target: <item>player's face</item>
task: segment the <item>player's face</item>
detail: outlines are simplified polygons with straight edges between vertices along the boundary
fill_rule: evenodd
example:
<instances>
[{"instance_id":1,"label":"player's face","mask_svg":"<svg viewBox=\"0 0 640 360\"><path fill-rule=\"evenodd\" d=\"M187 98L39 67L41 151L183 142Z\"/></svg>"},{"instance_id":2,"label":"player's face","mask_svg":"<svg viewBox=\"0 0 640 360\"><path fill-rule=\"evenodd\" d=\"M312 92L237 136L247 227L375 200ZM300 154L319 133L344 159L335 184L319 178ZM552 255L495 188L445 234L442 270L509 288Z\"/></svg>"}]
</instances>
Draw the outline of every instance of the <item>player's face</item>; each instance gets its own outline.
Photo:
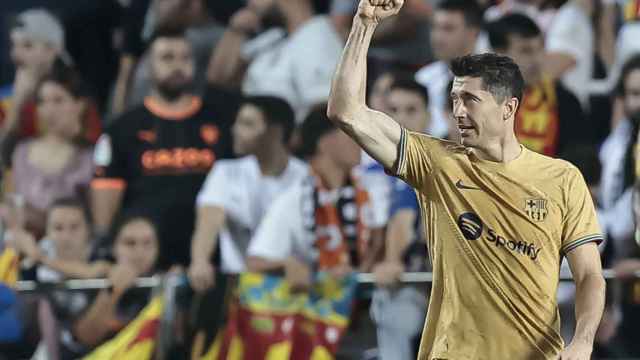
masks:
<instances>
[{"instance_id":1,"label":"player's face","mask_svg":"<svg viewBox=\"0 0 640 360\"><path fill-rule=\"evenodd\" d=\"M192 84L194 75L194 64L191 46L184 38L160 38L154 41L151 50L151 69L153 81L156 88L161 94L169 99L174 99L188 91Z\"/></svg>"},{"instance_id":2,"label":"player's face","mask_svg":"<svg viewBox=\"0 0 640 360\"><path fill-rule=\"evenodd\" d=\"M484 89L481 78L463 77L456 77L454 80L451 95L453 103L453 115L459 131L462 144L468 147L481 148L485 148L504 137L506 124L503 115L505 105L497 103L493 95Z\"/></svg>"},{"instance_id":3,"label":"player's face","mask_svg":"<svg viewBox=\"0 0 640 360\"><path fill-rule=\"evenodd\" d=\"M369 99L369 104L372 109L386 113L388 113L387 102L387 97L389 93L390 87L393 81L393 75L390 73L382 73L376 80L373 85Z\"/></svg>"},{"instance_id":4,"label":"player's face","mask_svg":"<svg viewBox=\"0 0 640 360\"><path fill-rule=\"evenodd\" d=\"M322 151L326 153L340 168L349 171L354 167L360 163L361 157L361 150L357 143L342 131L337 129L325 135L321 141Z\"/></svg>"},{"instance_id":5,"label":"player's face","mask_svg":"<svg viewBox=\"0 0 640 360\"><path fill-rule=\"evenodd\" d=\"M394 89L390 91L388 98L388 107L389 113L397 122L411 131L420 132L425 132L428 127L429 119L429 113L425 101L420 95L410 91L402 89Z\"/></svg>"},{"instance_id":6,"label":"player's face","mask_svg":"<svg viewBox=\"0 0 640 360\"><path fill-rule=\"evenodd\" d=\"M624 101L625 113L628 118L632 121L640 123L640 69L637 69L630 72L625 80L624 85Z\"/></svg>"},{"instance_id":7,"label":"player's face","mask_svg":"<svg viewBox=\"0 0 640 360\"><path fill-rule=\"evenodd\" d=\"M38 103L37 107L38 117L44 124L45 129L49 133L54 133L62 138L71 139L77 136L81 131L81 121L86 105L84 100L80 98L76 98L71 94L62 86L56 82L48 81L42 84L38 93Z\"/></svg>"},{"instance_id":8,"label":"player's face","mask_svg":"<svg viewBox=\"0 0 640 360\"><path fill-rule=\"evenodd\" d=\"M158 256L158 242L157 235L154 228L146 221L140 220L136 220L125 225L120 231L114 245L114 255L117 263L127 265L133 267L141 275L146 274L152 271Z\"/></svg>"},{"instance_id":9,"label":"player's face","mask_svg":"<svg viewBox=\"0 0 640 360\"><path fill-rule=\"evenodd\" d=\"M544 47L543 40L541 36L526 38L516 35L510 35L508 40L509 46L505 54L513 59L519 67L527 85L531 85L536 83L540 80L542 63L544 54Z\"/></svg>"},{"instance_id":10,"label":"player's face","mask_svg":"<svg viewBox=\"0 0 640 360\"><path fill-rule=\"evenodd\" d=\"M44 42L29 37L21 31L15 30L11 32L11 58L16 68L31 68L39 66L48 66L53 63L56 55L56 51Z\"/></svg>"},{"instance_id":11,"label":"player's face","mask_svg":"<svg viewBox=\"0 0 640 360\"><path fill-rule=\"evenodd\" d=\"M469 42L475 42L476 35L477 31L467 26L463 14L457 11L438 10L434 13L433 26L431 32L431 42L436 58L440 60L447 61L451 60L456 57L466 55L467 49L471 46Z\"/></svg>"},{"instance_id":12,"label":"player's face","mask_svg":"<svg viewBox=\"0 0 640 360\"><path fill-rule=\"evenodd\" d=\"M47 236L54 244L56 251L56 256L66 260L85 260L84 258L87 254L87 249L89 241L89 229L82 210L74 207L56 207L49 212L47 223Z\"/></svg>"},{"instance_id":13,"label":"player's face","mask_svg":"<svg viewBox=\"0 0 640 360\"><path fill-rule=\"evenodd\" d=\"M233 139L233 149L235 154L241 156L243 155L254 154L259 151L263 136L266 132L267 128L267 123L261 110L252 104L245 104L240 108L232 129Z\"/></svg>"}]
</instances>

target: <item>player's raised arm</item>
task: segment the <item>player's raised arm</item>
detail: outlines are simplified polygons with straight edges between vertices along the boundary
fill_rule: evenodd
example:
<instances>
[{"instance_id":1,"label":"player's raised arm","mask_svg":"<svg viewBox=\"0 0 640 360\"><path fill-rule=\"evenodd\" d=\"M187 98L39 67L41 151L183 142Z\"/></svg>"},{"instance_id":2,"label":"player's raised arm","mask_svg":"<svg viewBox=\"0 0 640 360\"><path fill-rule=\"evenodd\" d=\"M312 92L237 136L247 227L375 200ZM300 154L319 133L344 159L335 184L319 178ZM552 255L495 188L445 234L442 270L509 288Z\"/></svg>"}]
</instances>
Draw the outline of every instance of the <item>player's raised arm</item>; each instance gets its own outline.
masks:
<instances>
[{"instance_id":1,"label":"player's raised arm","mask_svg":"<svg viewBox=\"0 0 640 360\"><path fill-rule=\"evenodd\" d=\"M370 155L381 163L387 169L393 168L398 156L398 146L401 136L401 126L386 115L368 108L365 102L366 90L367 54L373 34L379 22L387 17L397 14L405 0L361 0L341 61L334 75L328 109L328 115L332 121L337 122L342 129L359 143Z\"/></svg>"}]
</instances>

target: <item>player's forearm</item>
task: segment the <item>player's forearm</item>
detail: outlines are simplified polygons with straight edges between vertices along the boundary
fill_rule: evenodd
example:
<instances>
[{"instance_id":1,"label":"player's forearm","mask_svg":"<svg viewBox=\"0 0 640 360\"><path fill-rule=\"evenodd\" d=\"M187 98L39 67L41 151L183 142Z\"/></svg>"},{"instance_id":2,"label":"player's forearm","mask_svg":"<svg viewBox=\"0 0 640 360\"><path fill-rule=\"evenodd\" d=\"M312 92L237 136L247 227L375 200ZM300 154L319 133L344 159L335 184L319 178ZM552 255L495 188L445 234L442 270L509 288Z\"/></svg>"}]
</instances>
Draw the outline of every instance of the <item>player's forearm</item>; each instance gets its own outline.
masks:
<instances>
[{"instance_id":1,"label":"player's forearm","mask_svg":"<svg viewBox=\"0 0 640 360\"><path fill-rule=\"evenodd\" d=\"M575 304L576 324L576 329L572 342L579 341L588 344L593 344L594 338L603 314L605 299L605 291L606 285L603 277L599 274L590 274L576 282L576 300Z\"/></svg>"},{"instance_id":2,"label":"player's forearm","mask_svg":"<svg viewBox=\"0 0 640 360\"><path fill-rule=\"evenodd\" d=\"M356 14L346 46L334 77L328 107L331 118L342 122L351 117L360 110L365 108L367 61L367 55L371 40L377 26L375 22L363 20Z\"/></svg>"}]
</instances>

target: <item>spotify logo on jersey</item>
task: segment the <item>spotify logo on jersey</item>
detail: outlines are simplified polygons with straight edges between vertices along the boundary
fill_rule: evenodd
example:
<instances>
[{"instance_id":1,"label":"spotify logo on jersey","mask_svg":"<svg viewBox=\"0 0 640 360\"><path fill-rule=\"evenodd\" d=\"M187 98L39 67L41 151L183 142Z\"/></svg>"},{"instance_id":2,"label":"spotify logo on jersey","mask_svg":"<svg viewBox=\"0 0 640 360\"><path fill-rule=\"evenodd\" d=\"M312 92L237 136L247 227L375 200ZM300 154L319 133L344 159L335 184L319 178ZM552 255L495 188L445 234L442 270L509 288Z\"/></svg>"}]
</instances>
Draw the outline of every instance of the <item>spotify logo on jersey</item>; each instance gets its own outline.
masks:
<instances>
[{"instance_id":1,"label":"spotify logo on jersey","mask_svg":"<svg viewBox=\"0 0 640 360\"><path fill-rule=\"evenodd\" d=\"M480 218L476 214L469 212L460 215L458 219L458 225L462 233L467 240L475 240L479 239L482 234L483 224Z\"/></svg>"}]
</instances>

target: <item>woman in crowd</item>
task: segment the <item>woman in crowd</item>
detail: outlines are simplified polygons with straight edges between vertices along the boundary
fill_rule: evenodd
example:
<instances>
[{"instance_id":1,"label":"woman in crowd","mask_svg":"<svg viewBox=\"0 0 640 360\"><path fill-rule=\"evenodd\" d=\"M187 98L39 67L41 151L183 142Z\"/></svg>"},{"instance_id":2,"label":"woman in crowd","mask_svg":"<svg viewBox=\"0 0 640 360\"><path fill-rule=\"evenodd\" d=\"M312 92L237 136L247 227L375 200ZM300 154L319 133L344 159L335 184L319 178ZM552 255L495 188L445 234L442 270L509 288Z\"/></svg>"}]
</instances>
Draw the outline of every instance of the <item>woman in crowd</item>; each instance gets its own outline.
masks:
<instances>
[{"instance_id":1,"label":"woman in crowd","mask_svg":"<svg viewBox=\"0 0 640 360\"><path fill-rule=\"evenodd\" d=\"M54 72L45 78L39 87L37 109L40 129L40 136L20 142L13 155L13 181L15 192L25 200L26 225L38 238L44 234L46 218L45 212L56 199L79 195L87 187L93 175L92 150L80 141L89 102L86 92L79 77L73 70L66 68Z\"/></svg>"},{"instance_id":2,"label":"woman in crowd","mask_svg":"<svg viewBox=\"0 0 640 360\"><path fill-rule=\"evenodd\" d=\"M97 293L57 291L50 294L45 302L41 303L39 311L40 326L47 354L60 354L59 360L75 359L85 354L114 335L128 324L149 301L149 290L132 288L137 278L151 275L155 273L158 254L158 241L155 225L146 218L137 216L124 219L117 228L112 250L113 262L98 261L92 263L88 262L88 240L88 219L74 221L78 214L72 213L82 208L72 206L67 203L59 202L50 212L46 241L51 241L49 248L44 250L35 244L34 238L23 234L18 235L17 246L27 258L40 265L38 271L39 276L52 280L71 278L107 277L113 286Z\"/></svg>"}]
</instances>

